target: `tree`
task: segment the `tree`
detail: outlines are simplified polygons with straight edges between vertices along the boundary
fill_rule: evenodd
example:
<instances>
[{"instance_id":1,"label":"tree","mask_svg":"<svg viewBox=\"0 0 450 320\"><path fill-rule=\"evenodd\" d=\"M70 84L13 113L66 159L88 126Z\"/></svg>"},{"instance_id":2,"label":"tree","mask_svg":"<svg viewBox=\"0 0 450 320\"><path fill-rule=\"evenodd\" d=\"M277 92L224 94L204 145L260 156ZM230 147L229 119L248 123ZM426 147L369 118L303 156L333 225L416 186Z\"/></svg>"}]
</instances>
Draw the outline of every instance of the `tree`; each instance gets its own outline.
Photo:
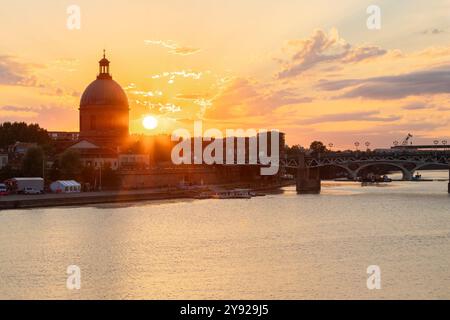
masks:
<instances>
[{"instance_id":1,"label":"tree","mask_svg":"<svg viewBox=\"0 0 450 320\"><path fill-rule=\"evenodd\" d=\"M96 172L93 166L86 166L82 168L82 169L79 176L81 182L86 183L88 183L93 186L95 185L95 182L98 174Z\"/></svg>"},{"instance_id":2,"label":"tree","mask_svg":"<svg viewBox=\"0 0 450 320\"><path fill-rule=\"evenodd\" d=\"M56 158L54 162L53 160L53 163L50 169L46 175L46 178L50 181L55 181L60 179L60 171L58 158L57 160Z\"/></svg>"},{"instance_id":3,"label":"tree","mask_svg":"<svg viewBox=\"0 0 450 320\"><path fill-rule=\"evenodd\" d=\"M76 150L67 149L60 157L59 161L60 175L63 179L76 179L82 168L81 160L80 155Z\"/></svg>"},{"instance_id":4,"label":"tree","mask_svg":"<svg viewBox=\"0 0 450 320\"><path fill-rule=\"evenodd\" d=\"M42 177L43 173L44 157L44 153L41 147L36 147L34 148L30 148L25 155L22 161L22 169L23 175L30 177Z\"/></svg>"},{"instance_id":5,"label":"tree","mask_svg":"<svg viewBox=\"0 0 450 320\"><path fill-rule=\"evenodd\" d=\"M112 170L110 166L106 165L106 166L102 168L102 188L109 189L114 189L118 187L120 183L120 179L116 172Z\"/></svg>"},{"instance_id":6,"label":"tree","mask_svg":"<svg viewBox=\"0 0 450 320\"><path fill-rule=\"evenodd\" d=\"M16 170L14 169L9 165L6 166L0 169L0 181L2 181L16 177L21 176L21 174L20 170Z\"/></svg>"},{"instance_id":7,"label":"tree","mask_svg":"<svg viewBox=\"0 0 450 320\"><path fill-rule=\"evenodd\" d=\"M326 146L321 142L319 141L313 141L310 146L310 150L314 153L318 154L323 153L325 153L327 150Z\"/></svg>"},{"instance_id":8,"label":"tree","mask_svg":"<svg viewBox=\"0 0 450 320\"><path fill-rule=\"evenodd\" d=\"M41 128L36 124L27 124L23 122L16 122L12 123L10 122L6 122L0 125L0 149L6 149L9 145L13 144L18 141L25 142L36 143L44 147L51 145L51 139L48 134L46 130Z\"/></svg>"},{"instance_id":9,"label":"tree","mask_svg":"<svg viewBox=\"0 0 450 320\"><path fill-rule=\"evenodd\" d=\"M288 146L286 146L286 155L289 156L298 156L299 153L305 150L304 149L302 146L298 145L294 145L290 147Z\"/></svg>"}]
</instances>

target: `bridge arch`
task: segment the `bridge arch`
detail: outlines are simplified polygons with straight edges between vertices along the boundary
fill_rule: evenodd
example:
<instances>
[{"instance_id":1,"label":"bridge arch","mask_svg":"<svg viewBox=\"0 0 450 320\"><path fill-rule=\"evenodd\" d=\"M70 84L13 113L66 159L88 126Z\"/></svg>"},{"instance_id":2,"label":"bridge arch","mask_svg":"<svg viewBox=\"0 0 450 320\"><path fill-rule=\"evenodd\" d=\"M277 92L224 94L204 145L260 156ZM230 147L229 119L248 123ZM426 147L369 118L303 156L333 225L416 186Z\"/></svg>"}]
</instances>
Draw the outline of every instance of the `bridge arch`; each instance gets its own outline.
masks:
<instances>
[{"instance_id":1,"label":"bridge arch","mask_svg":"<svg viewBox=\"0 0 450 320\"><path fill-rule=\"evenodd\" d=\"M347 166L339 164L332 163L329 163L325 164L320 164L317 166L316 167L324 168L325 167L336 167L344 169L348 174L348 176L350 179L354 179L357 177L356 172L352 170Z\"/></svg>"},{"instance_id":2,"label":"bridge arch","mask_svg":"<svg viewBox=\"0 0 450 320\"><path fill-rule=\"evenodd\" d=\"M423 170L421 169L430 165L437 165L445 167L442 169L448 169L450 168L450 164L440 163L424 163L419 165L418 165L414 168L413 173L416 171L421 170Z\"/></svg>"},{"instance_id":3,"label":"bridge arch","mask_svg":"<svg viewBox=\"0 0 450 320\"><path fill-rule=\"evenodd\" d=\"M403 175L402 179L408 181L412 180L413 174L413 173L416 169L416 168L412 171L409 170L402 165L400 164L389 162L370 162L372 163L368 163L361 166L355 171L356 177L359 175L360 171L366 168L377 165L381 165L392 166L397 168L401 171Z\"/></svg>"}]
</instances>

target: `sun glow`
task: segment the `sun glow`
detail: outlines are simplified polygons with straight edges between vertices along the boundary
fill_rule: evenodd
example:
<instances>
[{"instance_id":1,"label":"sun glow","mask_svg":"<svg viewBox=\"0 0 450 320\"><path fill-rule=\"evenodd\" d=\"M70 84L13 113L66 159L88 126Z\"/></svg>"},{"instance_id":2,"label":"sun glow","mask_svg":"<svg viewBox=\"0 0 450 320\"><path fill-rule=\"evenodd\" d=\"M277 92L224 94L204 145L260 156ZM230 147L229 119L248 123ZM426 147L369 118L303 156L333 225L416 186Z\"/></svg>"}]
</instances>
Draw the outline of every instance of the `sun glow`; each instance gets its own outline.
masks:
<instances>
[{"instance_id":1,"label":"sun glow","mask_svg":"<svg viewBox=\"0 0 450 320\"><path fill-rule=\"evenodd\" d=\"M142 123L145 129L150 130L156 129L158 125L158 121L156 117L149 115L148 115L144 117Z\"/></svg>"}]
</instances>

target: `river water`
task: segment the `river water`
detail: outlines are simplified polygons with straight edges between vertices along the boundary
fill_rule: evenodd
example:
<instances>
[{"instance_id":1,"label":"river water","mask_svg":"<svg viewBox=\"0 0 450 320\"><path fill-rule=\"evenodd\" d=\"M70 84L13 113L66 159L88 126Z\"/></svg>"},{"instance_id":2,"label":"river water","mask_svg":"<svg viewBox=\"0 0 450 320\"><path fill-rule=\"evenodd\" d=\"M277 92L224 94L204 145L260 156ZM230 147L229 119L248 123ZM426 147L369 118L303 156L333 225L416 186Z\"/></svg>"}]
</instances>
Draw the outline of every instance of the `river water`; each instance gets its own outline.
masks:
<instances>
[{"instance_id":1,"label":"river water","mask_svg":"<svg viewBox=\"0 0 450 320\"><path fill-rule=\"evenodd\" d=\"M450 299L450 197L447 193L447 182L394 182L386 186L366 187L350 182L323 182L323 194L299 196L293 187L284 188L282 193L245 200L185 200L114 204L75 208L51 208L0 212L0 298L7 299L291 299L422 299ZM81 290L68 290L66 286L68 265L78 265L81 271ZM367 268L375 264L381 269L381 290L367 289ZM446 172L423 172L424 177L449 178Z\"/></svg>"}]
</instances>

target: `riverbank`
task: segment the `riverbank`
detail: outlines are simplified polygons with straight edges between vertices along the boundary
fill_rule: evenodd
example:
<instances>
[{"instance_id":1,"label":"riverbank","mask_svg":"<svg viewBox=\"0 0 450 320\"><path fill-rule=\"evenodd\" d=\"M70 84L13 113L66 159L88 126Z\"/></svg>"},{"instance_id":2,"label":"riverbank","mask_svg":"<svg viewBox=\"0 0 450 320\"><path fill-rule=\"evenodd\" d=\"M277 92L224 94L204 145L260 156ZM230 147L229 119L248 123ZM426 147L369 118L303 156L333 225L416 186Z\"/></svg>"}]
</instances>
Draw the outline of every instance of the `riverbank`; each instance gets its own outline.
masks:
<instances>
[{"instance_id":1,"label":"riverbank","mask_svg":"<svg viewBox=\"0 0 450 320\"><path fill-rule=\"evenodd\" d=\"M257 186L232 184L234 185L220 185L206 186L203 188L193 188L183 189L173 188L137 190L111 191L89 192L66 194L55 194L31 195L12 195L0 197L0 210L10 209L33 208L48 207L67 206L88 205L106 203L146 201L151 200L192 199L201 192L210 188L218 189L245 187L255 191L273 191L292 183L280 183L282 184Z\"/></svg>"}]
</instances>

